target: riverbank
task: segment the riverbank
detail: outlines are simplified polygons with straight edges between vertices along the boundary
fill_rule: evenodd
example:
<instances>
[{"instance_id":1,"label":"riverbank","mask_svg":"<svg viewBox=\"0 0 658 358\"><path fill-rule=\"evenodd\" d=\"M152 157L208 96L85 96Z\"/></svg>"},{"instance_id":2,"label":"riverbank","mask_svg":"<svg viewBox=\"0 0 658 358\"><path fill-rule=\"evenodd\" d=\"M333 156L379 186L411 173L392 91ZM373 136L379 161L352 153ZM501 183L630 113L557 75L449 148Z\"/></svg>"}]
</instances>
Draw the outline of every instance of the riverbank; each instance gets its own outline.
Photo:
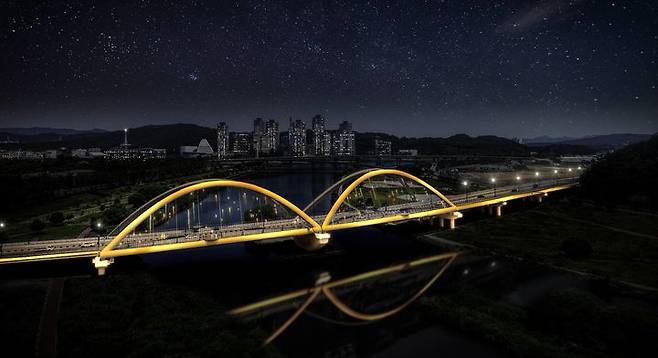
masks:
<instances>
[{"instance_id":1,"label":"riverbank","mask_svg":"<svg viewBox=\"0 0 658 358\"><path fill-rule=\"evenodd\" d=\"M496 255L510 264L496 275L476 284L466 284L442 295L430 295L420 300L421 307L432 319L489 342L515 356L522 357L640 356L649 351L658 337L658 296L655 289L658 284L658 240L653 237L656 227L651 218L643 213L613 211L586 205L574 206L573 198L567 197L532 208L506 212L499 218L487 218L463 223L455 230L435 231L427 235L427 240L443 246L455 243L460 247L468 247L475 251ZM576 239L591 245L591 252L573 256L566 252L564 242Z\"/></svg>"}]
</instances>

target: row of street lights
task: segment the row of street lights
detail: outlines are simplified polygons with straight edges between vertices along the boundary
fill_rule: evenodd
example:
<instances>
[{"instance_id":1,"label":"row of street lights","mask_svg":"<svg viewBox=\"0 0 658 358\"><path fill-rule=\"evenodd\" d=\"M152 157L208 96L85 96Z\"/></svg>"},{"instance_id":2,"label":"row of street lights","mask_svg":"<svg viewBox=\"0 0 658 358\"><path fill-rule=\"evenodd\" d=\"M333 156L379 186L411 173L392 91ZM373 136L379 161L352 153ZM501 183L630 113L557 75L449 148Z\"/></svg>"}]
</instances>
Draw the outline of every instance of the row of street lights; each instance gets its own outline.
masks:
<instances>
[{"instance_id":1,"label":"row of street lights","mask_svg":"<svg viewBox=\"0 0 658 358\"><path fill-rule=\"evenodd\" d=\"M462 181L462 186L465 188L466 194L465 200L468 201L468 197L469 191L468 189L470 184L467 180ZM494 193L494 198L497 194L496 189L497 189L496 184L497 181L495 177L491 177L490 181L493 187ZM519 189L519 185L522 179L521 175L516 175L515 179L517 183L517 190ZM553 172L555 179L556 185L558 178L559 170L554 168ZM540 176L540 174L537 170L534 174L535 182L536 184ZM571 173L573 172L573 168L567 168L567 172ZM579 171L583 168L579 166L575 169Z\"/></svg>"}]
</instances>

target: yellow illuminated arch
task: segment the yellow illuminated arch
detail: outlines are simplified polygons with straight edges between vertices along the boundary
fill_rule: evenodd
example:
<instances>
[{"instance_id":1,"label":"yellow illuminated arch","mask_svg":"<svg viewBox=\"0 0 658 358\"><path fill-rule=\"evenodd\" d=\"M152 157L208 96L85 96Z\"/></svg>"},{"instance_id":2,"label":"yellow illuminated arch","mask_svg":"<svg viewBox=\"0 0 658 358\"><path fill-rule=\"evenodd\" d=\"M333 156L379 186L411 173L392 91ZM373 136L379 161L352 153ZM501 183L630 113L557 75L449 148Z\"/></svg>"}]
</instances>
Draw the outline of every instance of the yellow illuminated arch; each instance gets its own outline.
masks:
<instances>
[{"instance_id":1,"label":"yellow illuminated arch","mask_svg":"<svg viewBox=\"0 0 658 358\"><path fill-rule=\"evenodd\" d=\"M394 169L378 169L367 172L350 184L341 194L331 208L327 215L326 215L322 224L322 231L336 230L384 223L410 219L437 215L449 212L455 211L456 206L440 192L424 181L408 173ZM331 224L331 221L339 208L347 198L351 192L363 182L371 177L386 175L400 176L412 180L426 188L438 196L450 206L448 207L424 212L405 215L396 215L383 218L366 220L358 222L337 224Z\"/></svg>"},{"instance_id":2,"label":"yellow illuminated arch","mask_svg":"<svg viewBox=\"0 0 658 358\"><path fill-rule=\"evenodd\" d=\"M326 189L309 203L305 206L303 210L307 212L325 196L332 192L341 185L353 178L364 174L371 171L378 170L378 168L369 168L358 171L354 172L348 175L343 177Z\"/></svg>"},{"instance_id":3,"label":"yellow illuminated arch","mask_svg":"<svg viewBox=\"0 0 658 358\"><path fill-rule=\"evenodd\" d=\"M314 219L286 199L275 193L256 185L238 181L217 179L199 182L186 186L167 195L152 205L129 223L107 244L100 253L101 258L141 254L180 249L194 248L224 244L291 236L298 236L321 231L321 227ZM167 204L187 194L200 190L215 187L230 187L246 189L265 195L291 210L309 224L312 228L304 228L257 234L253 234L237 237L231 237L209 242L204 240L126 249L114 249L123 239L151 215Z\"/></svg>"}]
</instances>

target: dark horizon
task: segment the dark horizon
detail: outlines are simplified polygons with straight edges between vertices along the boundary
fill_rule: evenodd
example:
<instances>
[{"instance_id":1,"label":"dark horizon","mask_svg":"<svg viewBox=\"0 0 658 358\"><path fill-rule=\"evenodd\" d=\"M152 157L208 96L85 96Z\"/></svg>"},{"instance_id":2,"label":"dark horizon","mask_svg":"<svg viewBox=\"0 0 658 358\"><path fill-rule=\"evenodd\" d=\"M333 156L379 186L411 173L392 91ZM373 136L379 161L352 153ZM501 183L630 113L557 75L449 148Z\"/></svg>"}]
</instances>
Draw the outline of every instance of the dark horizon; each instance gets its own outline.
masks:
<instances>
[{"instance_id":1,"label":"dark horizon","mask_svg":"<svg viewBox=\"0 0 658 358\"><path fill-rule=\"evenodd\" d=\"M491 133L475 134L462 132L445 135L428 135L412 136L378 130L368 131L354 129L357 133L380 133L397 137L420 138L424 137L431 138L446 138L458 135L467 135L471 137L488 136L495 136L510 139L536 139L544 137L548 139L560 139L564 138L577 139L591 137L614 135L656 135L658 132L621 132L599 133L594 133L583 135L566 135L562 136L540 135L536 136L520 137L490 134ZM7 129L16 130L44 130L39 133L48 133L47 130L60 131L71 130L89 132L93 131L106 132L110 133L123 131L126 128L130 130L147 126L187 125L193 125L207 128L214 129L215 125L208 125L190 122L174 122L170 123L163 123L145 124L141 126L121 128L100 128L46 127L41 126L19 127L0 127L0 132ZM248 126L237 128L228 127L230 132L250 132L254 127L249 128ZM285 124L279 121L282 125L280 132L287 132L288 129ZM330 123L328 130L338 126L337 122L335 126ZM310 120L308 120L306 125L310 124Z\"/></svg>"}]
</instances>

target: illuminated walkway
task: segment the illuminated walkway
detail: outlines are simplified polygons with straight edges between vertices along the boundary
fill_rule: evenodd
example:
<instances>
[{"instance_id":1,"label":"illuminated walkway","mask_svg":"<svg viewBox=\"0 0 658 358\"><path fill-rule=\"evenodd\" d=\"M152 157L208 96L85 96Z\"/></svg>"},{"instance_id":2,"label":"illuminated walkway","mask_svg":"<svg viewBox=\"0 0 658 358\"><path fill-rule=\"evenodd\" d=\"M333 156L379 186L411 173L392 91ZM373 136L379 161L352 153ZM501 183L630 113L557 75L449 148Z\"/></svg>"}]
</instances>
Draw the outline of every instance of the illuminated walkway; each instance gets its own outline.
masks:
<instances>
[{"instance_id":1,"label":"illuminated walkway","mask_svg":"<svg viewBox=\"0 0 658 358\"><path fill-rule=\"evenodd\" d=\"M193 182L171 189L148 202L131 214L106 237L97 237L2 244L0 254L0 263L26 262L81 257L92 257L95 266L101 275L116 257L204 247L243 242L287 238L294 238L302 246L309 249L321 247L329 241L332 231L413 220L435 220L442 226L455 227L455 221L463 216L461 211L481 207L488 207L491 213L499 216L508 201L530 197L539 201L550 192L569 188L577 184L577 178L564 178L497 188L447 197L424 181L406 172L392 169L367 169L344 177L321 194L302 210L282 196L256 185L234 180L212 179Z\"/></svg>"}]
</instances>

